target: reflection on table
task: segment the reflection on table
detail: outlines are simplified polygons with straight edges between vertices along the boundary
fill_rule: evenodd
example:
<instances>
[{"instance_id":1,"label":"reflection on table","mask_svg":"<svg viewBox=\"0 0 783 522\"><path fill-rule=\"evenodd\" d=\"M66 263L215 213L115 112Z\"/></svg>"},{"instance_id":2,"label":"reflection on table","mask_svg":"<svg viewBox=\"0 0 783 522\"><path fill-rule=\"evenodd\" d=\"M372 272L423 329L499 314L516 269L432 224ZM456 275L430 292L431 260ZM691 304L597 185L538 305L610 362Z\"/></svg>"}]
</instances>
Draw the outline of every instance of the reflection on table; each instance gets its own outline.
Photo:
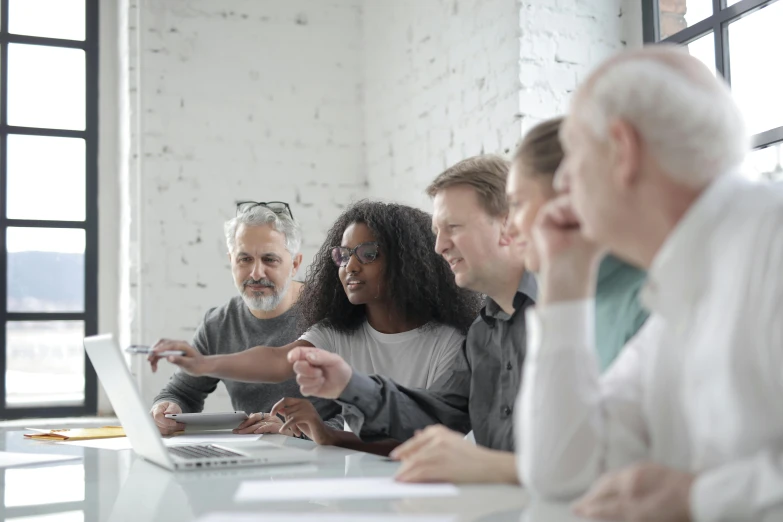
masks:
<instances>
[{"instance_id":1,"label":"reflection on table","mask_svg":"<svg viewBox=\"0 0 783 522\"><path fill-rule=\"evenodd\" d=\"M378 456L332 447L319 447L308 441L279 436L264 436L262 442L312 451L316 457L314 462L306 464L172 473L135 456L131 450L116 451L24 440L22 430L0 431L4 451L77 455L83 459L54 464L5 469L2 476L3 502L0 508L0 518L19 522L90 521L191 521L201 519L213 513L228 514L230 520L243 514L273 520L275 514L283 514L288 521L295 522L298 517L315 516L324 522L331 520L326 515L343 514L346 520L384 515L383 520L460 521L555 521L576 521L566 506L533 505L526 509L527 495L522 488L503 485L481 485L461 486L457 496L438 498L351 499L336 498L313 500L304 495L302 500L283 502L256 501L236 502L236 494L244 481L275 481L335 478L392 477L400 464Z\"/></svg>"}]
</instances>

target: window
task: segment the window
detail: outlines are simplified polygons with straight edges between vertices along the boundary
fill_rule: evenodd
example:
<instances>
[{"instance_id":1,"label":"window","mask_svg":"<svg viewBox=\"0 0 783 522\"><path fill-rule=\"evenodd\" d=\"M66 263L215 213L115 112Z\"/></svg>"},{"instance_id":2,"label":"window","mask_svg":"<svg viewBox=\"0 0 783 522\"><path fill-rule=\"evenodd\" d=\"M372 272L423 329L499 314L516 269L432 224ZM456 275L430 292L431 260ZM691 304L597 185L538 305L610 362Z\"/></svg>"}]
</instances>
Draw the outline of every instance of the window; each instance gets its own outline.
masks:
<instances>
[{"instance_id":1,"label":"window","mask_svg":"<svg viewBox=\"0 0 783 522\"><path fill-rule=\"evenodd\" d=\"M97 333L97 172L98 0L0 0L0 272L0 420L33 416L63 416L95 413L97 408L97 380L83 352L82 337Z\"/></svg>"},{"instance_id":2,"label":"window","mask_svg":"<svg viewBox=\"0 0 783 522\"><path fill-rule=\"evenodd\" d=\"M716 74L722 75L730 85L736 100L745 117L754 150L748 156L743 172L750 178L783 181L783 168L781 164L781 148L783 144L783 69L780 55L783 50L783 32L779 29L783 24L783 0L643 0L644 36L645 43L668 42L687 46L689 53L702 61Z\"/></svg>"}]
</instances>

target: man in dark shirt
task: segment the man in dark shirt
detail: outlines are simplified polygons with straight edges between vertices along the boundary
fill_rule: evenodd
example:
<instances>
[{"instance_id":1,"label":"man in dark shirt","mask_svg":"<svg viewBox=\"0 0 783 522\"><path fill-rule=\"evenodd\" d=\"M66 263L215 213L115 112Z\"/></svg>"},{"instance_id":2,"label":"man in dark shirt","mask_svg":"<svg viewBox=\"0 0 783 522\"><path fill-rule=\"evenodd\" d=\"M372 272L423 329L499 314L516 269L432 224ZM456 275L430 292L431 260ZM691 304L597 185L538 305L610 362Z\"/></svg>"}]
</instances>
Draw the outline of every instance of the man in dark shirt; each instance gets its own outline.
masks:
<instances>
[{"instance_id":1,"label":"man in dark shirt","mask_svg":"<svg viewBox=\"0 0 783 522\"><path fill-rule=\"evenodd\" d=\"M304 394L337 399L343 404L343 414L351 429L365 439L390 438L406 442L391 455L404 461L397 478L408 481L490 482L516 482L512 409L520 386L521 366L524 362L526 338L524 311L535 300L536 286L533 276L525 271L519 245L511 243L505 233L506 213L505 187L509 164L498 156L477 156L458 163L437 177L426 192L434 199L433 228L437 235L436 249L450 263L458 285L488 295L487 303L469 331L464 347L453 368L429 390L405 388L386 378L356 373L338 356L315 349L296 349L289 354ZM464 440L463 434L472 429L478 446ZM416 431L428 427L423 432L414 437Z\"/></svg>"}]
</instances>

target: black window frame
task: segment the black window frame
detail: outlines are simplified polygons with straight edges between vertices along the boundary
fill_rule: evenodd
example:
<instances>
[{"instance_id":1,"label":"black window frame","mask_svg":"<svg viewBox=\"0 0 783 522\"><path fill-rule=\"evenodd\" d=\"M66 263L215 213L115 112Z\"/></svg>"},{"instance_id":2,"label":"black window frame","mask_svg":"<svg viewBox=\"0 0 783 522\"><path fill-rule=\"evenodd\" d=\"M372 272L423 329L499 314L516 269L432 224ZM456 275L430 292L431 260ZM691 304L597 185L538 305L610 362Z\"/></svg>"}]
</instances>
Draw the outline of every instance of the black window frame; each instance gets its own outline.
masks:
<instances>
[{"instance_id":1,"label":"black window frame","mask_svg":"<svg viewBox=\"0 0 783 522\"><path fill-rule=\"evenodd\" d=\"M8 322L27 321L83 321L85 335L98 334L98 132L99 0L85 0L85 41L12 34L9 33L9 0L0 0L0 133L0 246L0 419L12 419L36 417L61 417L97 414L97 377L85 354L85 395L83 405L54 405L6 407L6 357L7 351L6 326ZM7 139L9 134L81 138L85 140L85 189L85 221L7 219ZM8 312L8 286L7 227L85 229L84 276L84 310L80 312ZM79 131L58 129L9 126L7 118L8 96L8 44L26 44L85 50L85 131Z\"/></svg>"},{"instance_id":2,"label":"black window frame","mask_svg":"<svg viewBox=\"0 0 783 522\"><path fill-rule=\"evenodd\" d=\"M713 0L713 14L706 18L662 40L659 40L660 31L659 0L642 0L643 32L643 39L645 44L667 43L686 45L711 32L714 36L715 68L731 86L729 43L728 27L730 23L756 12L781 0L742 0L729 7L725 7L727 0ZM754 150L761 149L783 142L783 125L751 136L751 145Z\"/></svg>"}]
</instances>

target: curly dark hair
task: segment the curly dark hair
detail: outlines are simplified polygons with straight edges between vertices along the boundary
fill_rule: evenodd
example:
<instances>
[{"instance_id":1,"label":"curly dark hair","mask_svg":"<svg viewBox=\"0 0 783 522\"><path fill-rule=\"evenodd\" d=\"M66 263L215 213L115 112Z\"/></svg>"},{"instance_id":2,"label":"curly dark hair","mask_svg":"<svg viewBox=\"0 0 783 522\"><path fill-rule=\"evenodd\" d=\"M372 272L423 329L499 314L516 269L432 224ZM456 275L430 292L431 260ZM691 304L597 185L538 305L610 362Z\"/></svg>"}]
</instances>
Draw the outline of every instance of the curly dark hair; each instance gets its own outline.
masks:
<instances>
[{"instance_id":1,"label":"curly dark hair","mask_svg":"<svg viewBox=\"0 0 783 522\"><path fill-rule=\"evenodd\" d=\"M344 332L358 329L366 319L365 305L351 305L344 290L330 252L331 247L341 244L343 232L352 224L361 223L367 225L380 245L386 260L385 278L391 301L408 317L427 322L434 321L454 328L465 334L476 317L481 305L479 294L458 287L448 264L434 249L436 239L431 227L431 216L425 212L405 205L362 200L354 204L344 211L331 228L307 273L305 284L299 302L303 330L318 323L335 330Z\"/></svg>"}]
</instances>

